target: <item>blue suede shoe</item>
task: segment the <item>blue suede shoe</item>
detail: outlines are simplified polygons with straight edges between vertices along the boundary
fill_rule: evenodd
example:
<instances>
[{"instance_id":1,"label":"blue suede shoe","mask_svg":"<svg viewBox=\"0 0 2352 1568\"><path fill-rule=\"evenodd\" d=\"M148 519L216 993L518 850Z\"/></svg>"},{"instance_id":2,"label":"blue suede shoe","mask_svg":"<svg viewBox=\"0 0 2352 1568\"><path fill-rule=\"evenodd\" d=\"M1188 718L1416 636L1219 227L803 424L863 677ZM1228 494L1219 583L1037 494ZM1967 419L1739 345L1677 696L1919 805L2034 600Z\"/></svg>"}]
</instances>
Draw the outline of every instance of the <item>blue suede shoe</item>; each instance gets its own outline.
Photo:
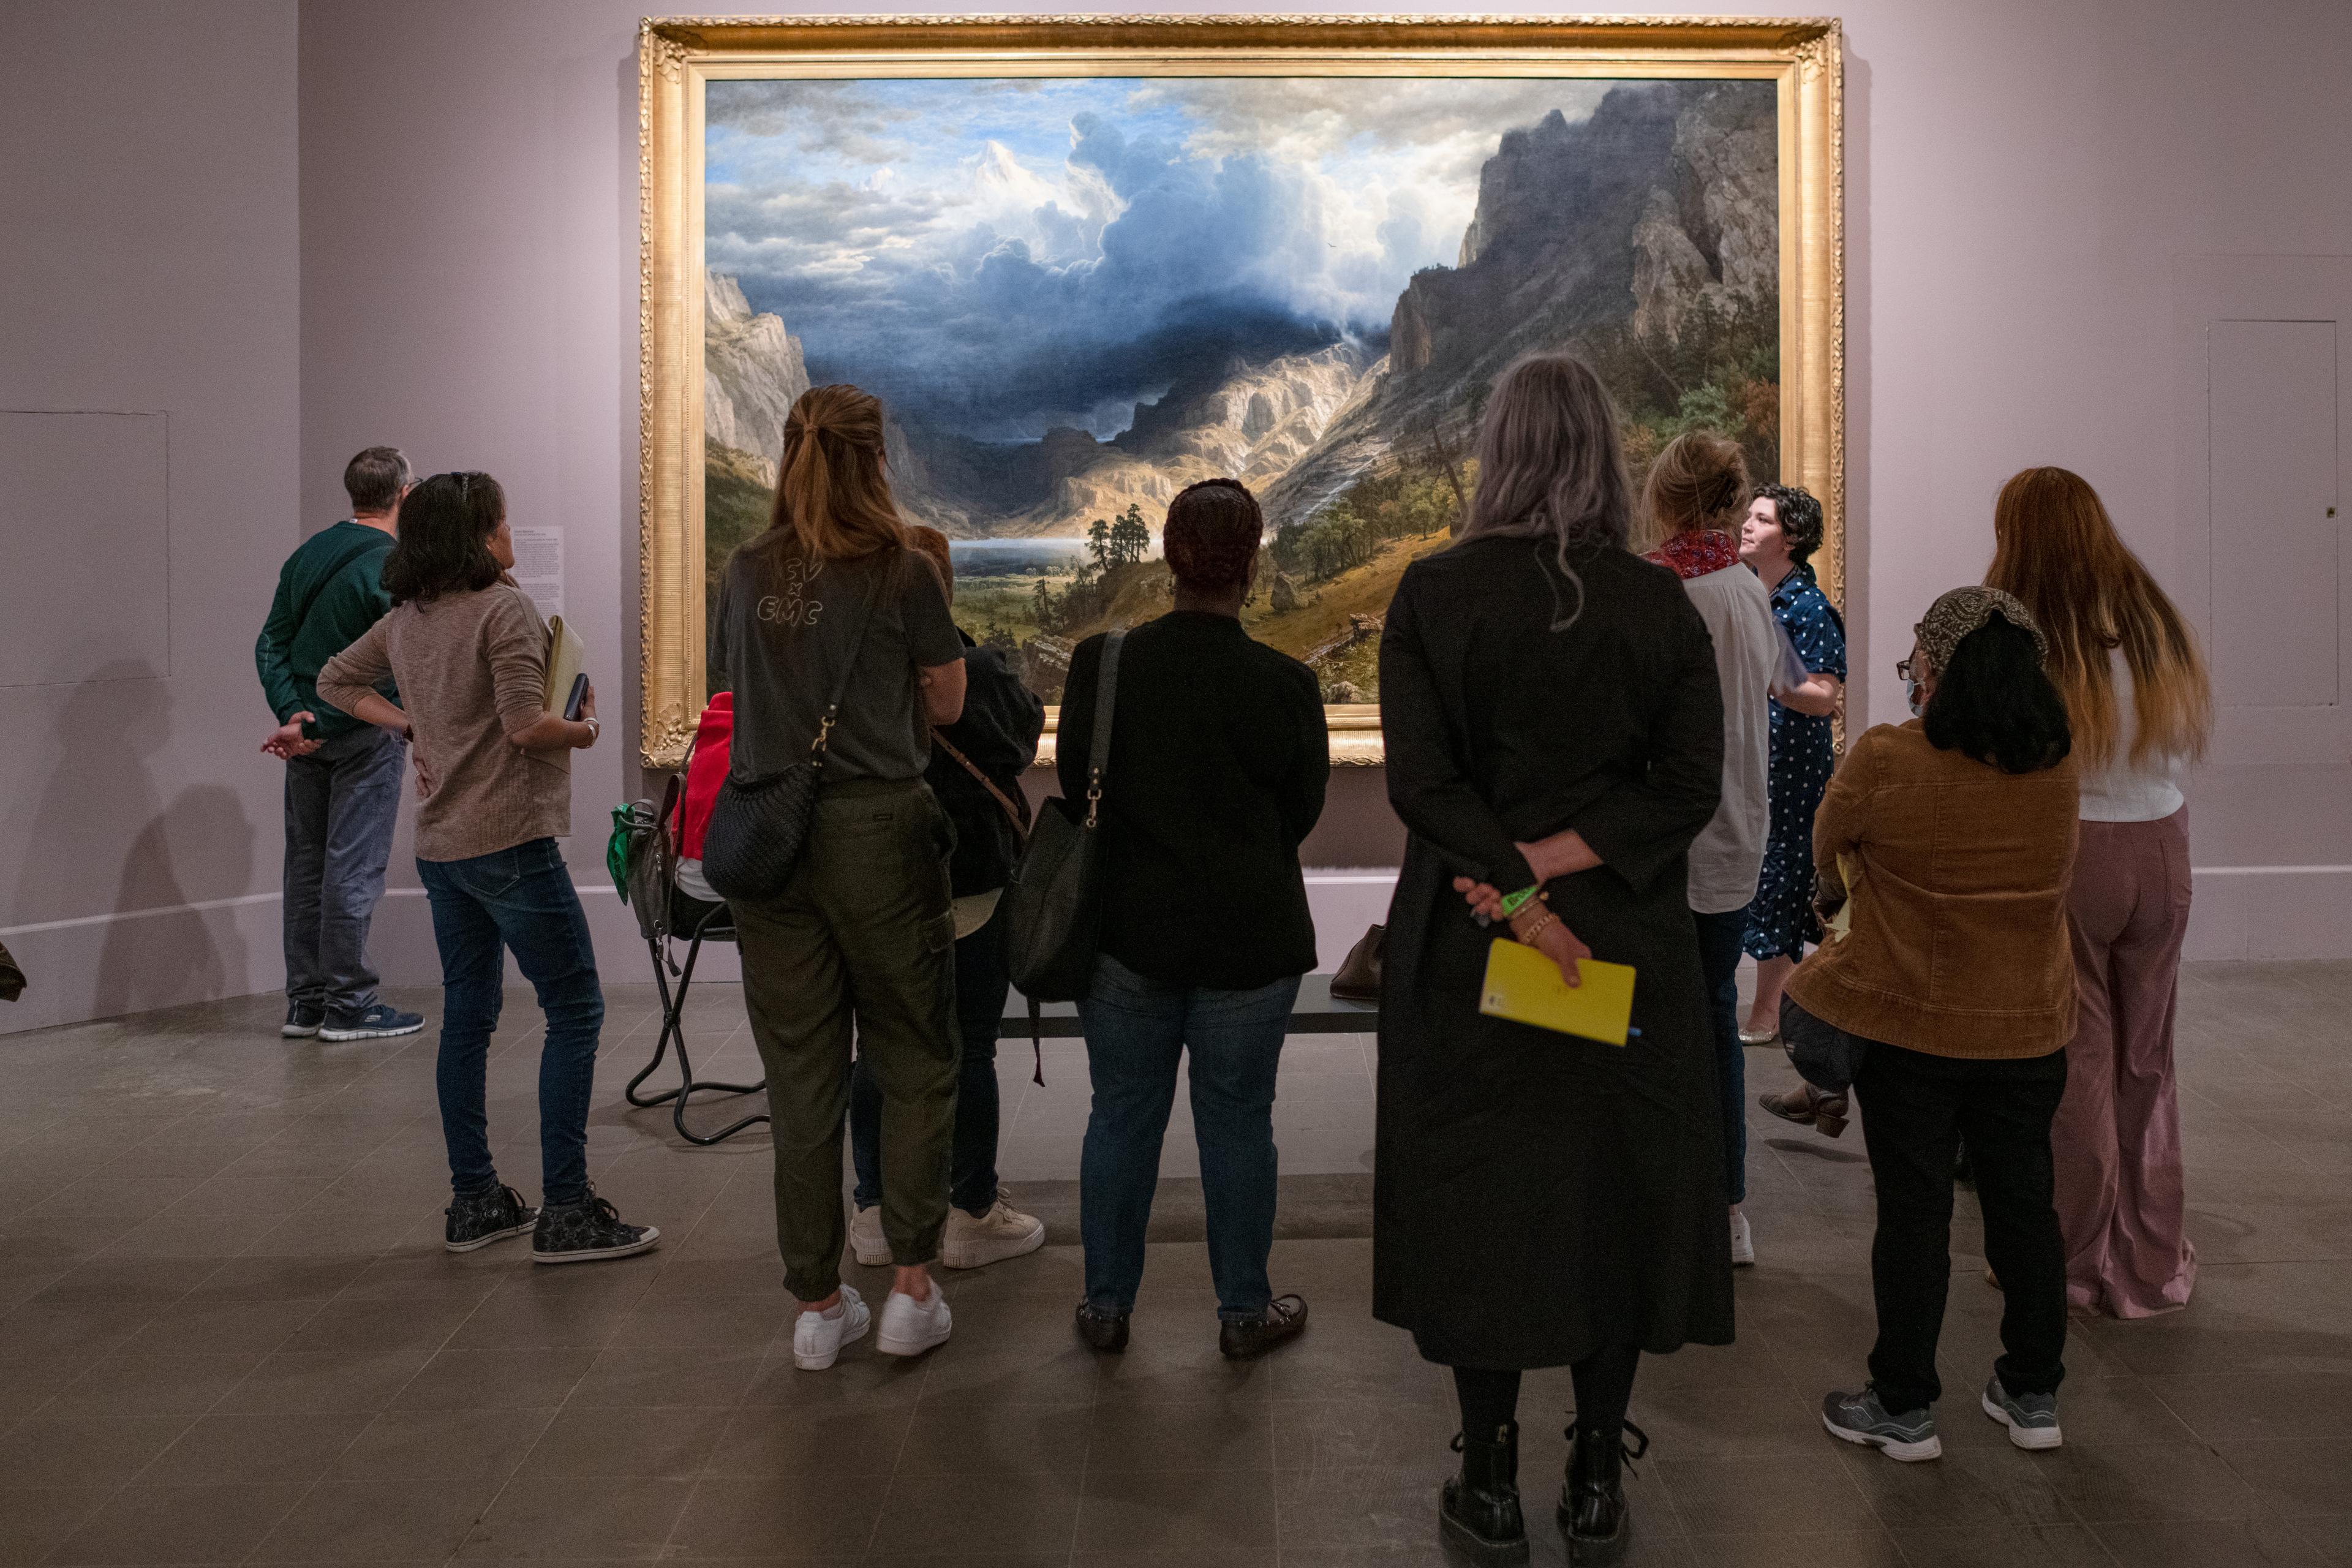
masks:
<instances>
[{"instance_id":1,"label":"blue suede shoe","mask_svg":"<svg viewBox=\"0 0 2352 1568\"><path fill-rule=\"evenodd\" d=\"M418 1033L425 1024L422 1015L400 1011L381 1002L361 1012L329 1012L318 1032L318 1037L327 1042L344 1042L395 1037Z\"/></svg>"}]
</instances>

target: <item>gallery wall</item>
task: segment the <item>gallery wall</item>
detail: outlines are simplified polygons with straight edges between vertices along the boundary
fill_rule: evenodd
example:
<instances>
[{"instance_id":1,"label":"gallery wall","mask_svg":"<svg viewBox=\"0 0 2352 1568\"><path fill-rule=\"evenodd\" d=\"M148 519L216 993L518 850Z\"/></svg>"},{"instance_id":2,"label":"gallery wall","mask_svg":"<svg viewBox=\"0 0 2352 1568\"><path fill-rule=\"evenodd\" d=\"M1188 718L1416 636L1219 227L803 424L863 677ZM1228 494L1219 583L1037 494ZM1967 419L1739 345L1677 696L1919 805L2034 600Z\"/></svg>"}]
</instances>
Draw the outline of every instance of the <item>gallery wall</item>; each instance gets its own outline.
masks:
<instances>
[{"instance_id":1,"label":"gallery wall","mask_svg":"<svg viewBox=\"0 0 2352 1568\"><path fill-rule=\"evenodd\" d=\"M179 0L84 0L72 5L12 6L0 66L0 936L33 980L21 1001L0 1006L0 1029L112 1015L194 998L265 991L282 984L277 899L281 815L277 765L255 752L272 721L256 689L251 647L281 559L299 538L297 15L294 0L194 5Z\"/></svg>"},{"instance_id":2,"label":"gallery wall","mask_svg":"<svg viewBox=\"0 0 2352 1568\"><path fill-rule=\"evenodd\" d=\"M296 540L343 513L339 469L358 446L395 441L426 468L485 467L507 483L517 521L565 531L568 609L597 652L607 713L634 709L637 195L635 36L643 7L613 0L220 0L205 5L101 3L24 12L0 66L9 224L0 227L0 449L8 559L67 549L37 623L0 616L0 682L1 727L0 936L38 973L1 1028L276 985L277 772L253 751L266 724L248 656L270 574ZM2352 130L2336 106L2352 46L2352 9L2268 0L2220 12L2188 0L1857 0L1846 5L1849 449L1856 717L1899 718L1892 666L1933 594L1982 573L1993 490L2018 466L2057 461L2092 477L2136 546L2178 592L2206 561L2184 557L2183 401L2195 402L2176 308L2191 258L2352 257ZM2223 746L2195 784L2199 953L2352 956L2352 773L2344 757ZM1343 947L1381 901L1375 865L1399 840L1374 777L1345 780L1313 846L1328 946ZM101 565L81 539L167 539L168 580L135 583L137 637L61 638ZM605 809L644 787L622 728L577 762L572 861L583 891L598 887ZM436 969L404 826L378 943L391 979L429 981ZM610 973L635 978L633 934L610 891L589 898ZM7 410L163 415L153 424L76 424L69 442ZM72 526L49 513L86 490ZM112 489L72 482L103 468Z\"/></svg>"}]
</instances>

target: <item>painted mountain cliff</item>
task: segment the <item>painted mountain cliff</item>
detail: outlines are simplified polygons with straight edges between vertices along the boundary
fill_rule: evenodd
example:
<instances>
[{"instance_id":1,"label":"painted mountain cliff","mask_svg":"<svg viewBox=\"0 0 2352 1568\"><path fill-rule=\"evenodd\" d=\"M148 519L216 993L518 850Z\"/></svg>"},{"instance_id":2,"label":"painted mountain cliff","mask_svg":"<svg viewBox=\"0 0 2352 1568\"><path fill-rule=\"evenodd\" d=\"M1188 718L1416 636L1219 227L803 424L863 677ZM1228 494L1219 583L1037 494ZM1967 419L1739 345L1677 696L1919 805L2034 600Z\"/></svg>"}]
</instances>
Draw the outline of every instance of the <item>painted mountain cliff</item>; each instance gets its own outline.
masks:
<instances>
[{"instance_id":1,"label":"painted mountain cliff","mask_svg":"<svg viewBox=\"0 0 2352 1568\"><path fill-rule=\"evenodd\" d=\"M1017 655L1031 684L1052 700L1077 638L1160 613L1171 593L1155 540L1167 501L1187 483L1228 474L1258 493L1272 531L1245 619L1255 635L1312 664L1335 703L1375 699L1377 633L1398 577L1413 557L1444 546L1476 490L1473 435L1496 374L1522 353L1568 347L1592 363L1620 401L1635 479L1675 434L1704 426L1740 440L1759 475L1777 472L1779 448L1777 93L1769 81L1432 80L1390 82L1070 79L1007 90L955 81L714 83L707 149L707 556L712 567L767 520L785 412L811 381L856 381L884 396L892 483L903 511L955 540L957 617L973 635Z\"/></svg>"}]
</instances>

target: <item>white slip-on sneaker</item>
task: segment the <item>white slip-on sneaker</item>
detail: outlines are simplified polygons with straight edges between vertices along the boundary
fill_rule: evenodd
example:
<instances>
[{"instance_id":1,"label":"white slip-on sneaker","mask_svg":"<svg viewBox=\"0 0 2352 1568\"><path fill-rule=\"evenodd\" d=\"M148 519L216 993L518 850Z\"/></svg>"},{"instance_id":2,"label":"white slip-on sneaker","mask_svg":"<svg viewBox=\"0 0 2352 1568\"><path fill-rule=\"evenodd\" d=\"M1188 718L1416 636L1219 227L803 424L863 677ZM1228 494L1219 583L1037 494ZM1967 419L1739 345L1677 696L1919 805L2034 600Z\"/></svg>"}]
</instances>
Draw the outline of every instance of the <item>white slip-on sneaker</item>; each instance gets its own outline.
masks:
<instances>
[{"instance_id":1,"label":"white slip-on sneaker","mask_svg":"<svg viewBox=\"0 0 2352 1568\"><path fill-rule=\"evenodd\" d=\"M883 1231L879 1205L868 1207L854 1209L848 1230L848 1237L853 1255L859 1265L870 1267L887 1265L892 1261L891 1248Z\"/></svg>"},{"instance_id":2,"label":"white slip-on sneaker","mask_svg":"<svg viewBox=\"0 0 2352 1568\"><path fill-rule=\"evenodd\" d=\"M803 1310L797 1315L793 1334L793 1360L800 1370L819 1371L833 1367L843 1346L865 1337L871 1324L871 1312L855 1288L845 1284L841 1287L841 1300L836 1307L824 1312Z\"/></svg>"},{"instance_id":3,"label":"white slip-on sneaker","mask_svg":"<svg viewBox=\"0 0 2352 1568\"><path fill-rule=\"evenodd\" d=\"M1734 1268L1752 1267L1757 1260L1749 1224L1743 1212L1734 1207L1729 1215L1730 1259Z\"/></svg>"},{"instance_id":4,"label":"white slip-on sneaker","mask_svg":"<svg viewBox=\"0 0 2352 1568\"><path fill-rule=\"evenodd\" d=\"M951 1331L951 1315L940 1285L934 1280L929 1297L920 1302L895 1289L887 1298L876 1346L879 1353L910 1357L923 1354L947 1341Z\"/></svg>"},{"instance_id":5,"label":"white slip-on sneaker","mask_svg":"<svg viewBox=\"0 0 2352 1568\"><path fill-rule=\"evenodd\" d=\"M951 1207L942 1237L940 1261L946 1268L959 1269L976 1268L1035 1251L1043 1245L1046 1229L1039 1218L1012 1208L1003 1189L987 1213L977 1216Z\"/></svg>"}]
</instances>

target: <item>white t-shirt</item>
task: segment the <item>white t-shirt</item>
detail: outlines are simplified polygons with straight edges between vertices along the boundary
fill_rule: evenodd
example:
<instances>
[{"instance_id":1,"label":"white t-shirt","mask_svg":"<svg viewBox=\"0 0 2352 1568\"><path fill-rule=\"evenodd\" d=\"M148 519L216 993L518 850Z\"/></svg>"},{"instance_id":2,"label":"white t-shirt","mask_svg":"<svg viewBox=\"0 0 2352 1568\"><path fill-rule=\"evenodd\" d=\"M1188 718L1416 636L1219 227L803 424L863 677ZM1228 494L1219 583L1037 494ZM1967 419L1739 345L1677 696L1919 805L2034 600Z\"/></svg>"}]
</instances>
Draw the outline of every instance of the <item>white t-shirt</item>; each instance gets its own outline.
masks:
<instances>
[{"instance_id":1,"label":"white t-shirt","mask_svg":"<svg viewBox=\"0 0 2352 1568\"><path fill-rule=\"evenodd\" d=\"M1770 608L1769 595L1757 575L1742 564L1685 580L1684 588L1711 633L1723 694L1726 758L1719 809L1689 849L1688 901L1695 912L1724 914L1746 907L1756 895L1769 828L1769 693L1782 663L1782 639Z\"/></svg>"},{"instance_id":2,"label":"white t-shirt","mask_svg":"<svg viewBox=\"0 0 2352 1568\"><path fill-rule=\"evenodd\" d=\"M2130 755L2137 734L2134 686L2128 664L2119 649L2110 651L2110 665L2118 724L2115 750L2106 766L2095 773L2085 769L2081 775L2079 817L2084 821L2120 823L2158 821L2173 816L2186 805L2181 782L2187 768L2186 757L2158 754L2135 763Z\"/></svg>"}]
</instances>

